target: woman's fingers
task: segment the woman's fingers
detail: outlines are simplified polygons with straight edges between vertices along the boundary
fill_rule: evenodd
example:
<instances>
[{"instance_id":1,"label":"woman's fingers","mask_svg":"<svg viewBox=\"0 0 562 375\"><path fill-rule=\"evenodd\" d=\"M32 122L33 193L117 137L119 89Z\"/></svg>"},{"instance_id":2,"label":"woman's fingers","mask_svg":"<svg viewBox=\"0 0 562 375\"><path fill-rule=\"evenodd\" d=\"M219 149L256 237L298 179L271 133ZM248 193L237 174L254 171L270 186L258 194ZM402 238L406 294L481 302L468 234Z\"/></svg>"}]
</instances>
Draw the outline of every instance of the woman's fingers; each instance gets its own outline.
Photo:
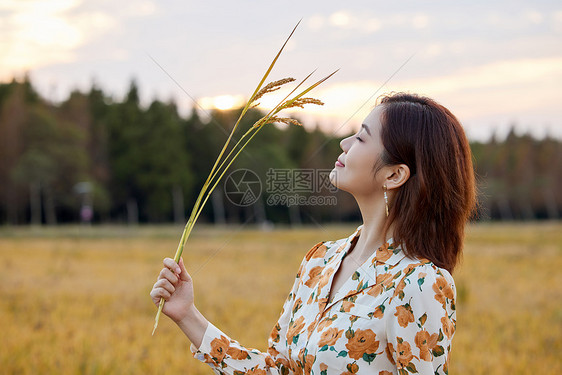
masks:
<instances>
[{"instance_id":1,"label":"woman's fingers","mask_svg":"<svg viewBox=\"0 0 562 375\"><path fill-rule=\"evenodd\" d=\"M179 263L180 270L179 277L182 281L190 281L191 279L191 278L186 269L182 258L180 258Z\"/></svg>"},{"instance_id":2,"label":"woman's fingers","mask_svg":"<svg viewBox=\"0 0 562 375\"><path fill-rule=\"evenodd\" d=\"M182 257L177 264L173 259L169 258L165 258L163 262L165 267L161 273L162 277L164 270L168 269L177 276L183 281L190 281L191 278L186 269ZM166 272L165 275L169 275ZM176 284L174 281L174 285Z\"/></svg>"},{"instance_id":3,"label":"woman's fingers","mask_svg":"<svg viewBox=\"0 0 562 375\"><path fill-rule=\"evenodd\" d=\"M175 286L166 279L160 279L154 284L153 288L162 288L169 292L171 295L175 290Z\"/></svg>"},{"instance_id":4,"label":"woman's fingers","mask_svg":"<svg viewBox=\"0 0 562 375\"><path fill-rule=\"evenodd\" d=\"M160 273L158 279L165 279L167 280L174 285L176 285L178 283L179 279L177 275L172 272L169 268L163 268Z\"/></svg>"},{"instance_id":5,"label":"woman's fingers","mask_svg":"<svg viewBox=\"0 0 562 375\"><path fill-rule=\"evenodd\" d=\"M187 282L191 281L191 277L188 274L182 259L180 259L179 264L170 258L165 258L163 261L164 267L160 272L157 280L153 286L150 295L153 301L157 306L160 302L161 297L167 302L175 292L180 282L180 281Z\"/></svg>"},{"instance_id":6,"label":"woman's fingers","mask_svg":"<svg viewBox=\"0 0 562 375\"><path fill-rule=\"evenodd\" d=\"M164 266L174 273L179 274L181 273L181 270L179 266L173 259L169 258L165 258L163 262Z\"/></svg>"},{"instance_id":7,"label":"woman's fingers","mask_svg":"<svg viewBox=\"0 0 562 375\"><path fill-rule=\"evenodd\" d=\"M162 298L167 301L171 296L171 293L167 290L161 287L158 287L154 286L150 294L151 297L154 303L157 305L159 304L161 298Z\"/></svg>"}]
</instances>

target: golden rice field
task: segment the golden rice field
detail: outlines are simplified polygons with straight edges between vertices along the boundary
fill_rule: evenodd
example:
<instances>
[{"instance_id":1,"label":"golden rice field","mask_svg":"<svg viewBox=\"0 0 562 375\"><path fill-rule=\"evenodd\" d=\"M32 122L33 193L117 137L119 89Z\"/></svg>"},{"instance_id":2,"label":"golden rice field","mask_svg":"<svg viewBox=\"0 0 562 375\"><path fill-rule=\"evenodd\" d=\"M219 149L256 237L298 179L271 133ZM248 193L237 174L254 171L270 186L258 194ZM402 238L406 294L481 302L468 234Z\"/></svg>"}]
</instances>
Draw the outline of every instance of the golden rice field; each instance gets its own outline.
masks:
<instances>
[{"instance_id":1,"label":"golden rice field","mask_svg":"<svg viewBox=\"0 0 562 375\"><path fill-rule=\"evenodd\" d=\"M162 257L173 255L181 231L179 227L140 227L0 228L0 374L210 374L211 370L191 357L188 341L177 328L164 316L154 338L150 335L156 310L148 294L160 268ZM560 374L562 368L562 223L537 223L533 224L481 224L470 226L464 260L455 275L458 291L458 323L452 351L451 374ZM301 229L277 229L268 232L238 227L217 229L199 226L188 243L184 258L196 282L198 308L216 325L249 347L265 349L270 329L274 325L301 259L308 249L321 240L342 238L352 233L356 226L309 227Z\"/></svg>"}]
</instances>

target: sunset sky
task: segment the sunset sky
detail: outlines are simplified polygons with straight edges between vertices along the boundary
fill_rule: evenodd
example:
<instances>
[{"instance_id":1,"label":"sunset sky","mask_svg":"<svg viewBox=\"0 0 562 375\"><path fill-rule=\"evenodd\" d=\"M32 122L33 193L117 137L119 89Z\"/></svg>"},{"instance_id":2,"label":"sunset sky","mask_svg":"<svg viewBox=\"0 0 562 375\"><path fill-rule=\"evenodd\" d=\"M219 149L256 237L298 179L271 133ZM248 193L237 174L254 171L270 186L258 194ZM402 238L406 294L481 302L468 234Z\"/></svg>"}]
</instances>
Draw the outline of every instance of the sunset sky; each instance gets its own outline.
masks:
<instances>
[{"instance_id":1,"label":"sunset sky","mask_svg":"<svg viewBox=\"0 0 562 375\"><path fill-rule=\"evenodd\" d=\"M285 38L298 21L302 22L272 74L272 80L290 76L300 79L315 69L318 78L340 68L336 75L313 93L327 104L303 115L308 124L319 123L324 130L342 135L356 129L380 93L403 90L429 95L449 108L461 119L471 139L486 139L494 132L503 136L511 124L517 124L518 132L529 131L540 137L547 133L562 138L562 4L558 1L472 1L463 3L446 1L295 1L273 2L210 0L200 1L26 0L3 0L0 6L0 80L5 82L28 72L40 93L54 102L64 100L72 89L87 89L94 82L116 99L121 99L133 78L138 82L144 104L155 98L166 100L174 98L184 115L193 106L192 97L205 107L232 105L250 94Z\"/></svg>"}]
</instances>

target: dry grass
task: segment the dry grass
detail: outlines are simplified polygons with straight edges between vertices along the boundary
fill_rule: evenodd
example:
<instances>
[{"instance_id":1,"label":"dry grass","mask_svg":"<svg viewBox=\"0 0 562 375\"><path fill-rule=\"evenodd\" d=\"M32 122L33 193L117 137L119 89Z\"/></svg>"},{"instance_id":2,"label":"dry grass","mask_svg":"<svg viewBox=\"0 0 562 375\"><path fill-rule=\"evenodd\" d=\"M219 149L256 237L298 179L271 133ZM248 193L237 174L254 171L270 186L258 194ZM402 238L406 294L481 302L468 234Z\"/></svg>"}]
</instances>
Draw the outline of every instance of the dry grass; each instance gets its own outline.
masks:
<instances>
[{"instance_id":1,"label":"dry grass","mask_svg":"<svg viewBox=\"0 0 562 375\"><path fill-rule=\"evenodd\" d=\"M181 227L99 228L74 228L38 229L0 229L0 372L8 374L158 374L163 373L209 374L210 370L190 356L187 339L164 317L154 338L150 336L155 310L148 293L160 268L161 259L175 250ZM562 372L560 357L562 349L562 224L545 223L504 225L492 224L471 226L464 261L455 276L458 288L458 330L453 343L451 373L468 374L557 374ZM269 332L276 320L302 256L317 241L345 237L355 230L354 226L265 231L197 227L187 244L184 258L196 282L198 307L211 321L246 345L264 349Z\"/></svg>"}]
</instances>

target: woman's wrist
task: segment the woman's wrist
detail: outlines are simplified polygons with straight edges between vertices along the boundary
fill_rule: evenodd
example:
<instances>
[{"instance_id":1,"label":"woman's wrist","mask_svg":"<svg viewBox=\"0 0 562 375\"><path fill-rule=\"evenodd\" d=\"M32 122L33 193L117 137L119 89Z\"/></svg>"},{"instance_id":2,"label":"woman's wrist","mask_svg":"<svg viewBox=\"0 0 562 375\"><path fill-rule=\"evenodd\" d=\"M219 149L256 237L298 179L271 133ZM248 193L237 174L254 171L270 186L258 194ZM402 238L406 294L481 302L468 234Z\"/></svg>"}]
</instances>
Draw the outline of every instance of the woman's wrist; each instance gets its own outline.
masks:
<instances>
[{"instance_id":1,"label":"woman's wrist","mask_svg":"<svg viewBox=\"0 0 562 375\"><path fill-rule=\"evenodd\" d=\"M188 338L194 346L198 348L200 347L206 330L209 323L208 321L199 311L193 304L188 309L185 316L181 319L175 322Z\"/></svg>"}]
</instances>

